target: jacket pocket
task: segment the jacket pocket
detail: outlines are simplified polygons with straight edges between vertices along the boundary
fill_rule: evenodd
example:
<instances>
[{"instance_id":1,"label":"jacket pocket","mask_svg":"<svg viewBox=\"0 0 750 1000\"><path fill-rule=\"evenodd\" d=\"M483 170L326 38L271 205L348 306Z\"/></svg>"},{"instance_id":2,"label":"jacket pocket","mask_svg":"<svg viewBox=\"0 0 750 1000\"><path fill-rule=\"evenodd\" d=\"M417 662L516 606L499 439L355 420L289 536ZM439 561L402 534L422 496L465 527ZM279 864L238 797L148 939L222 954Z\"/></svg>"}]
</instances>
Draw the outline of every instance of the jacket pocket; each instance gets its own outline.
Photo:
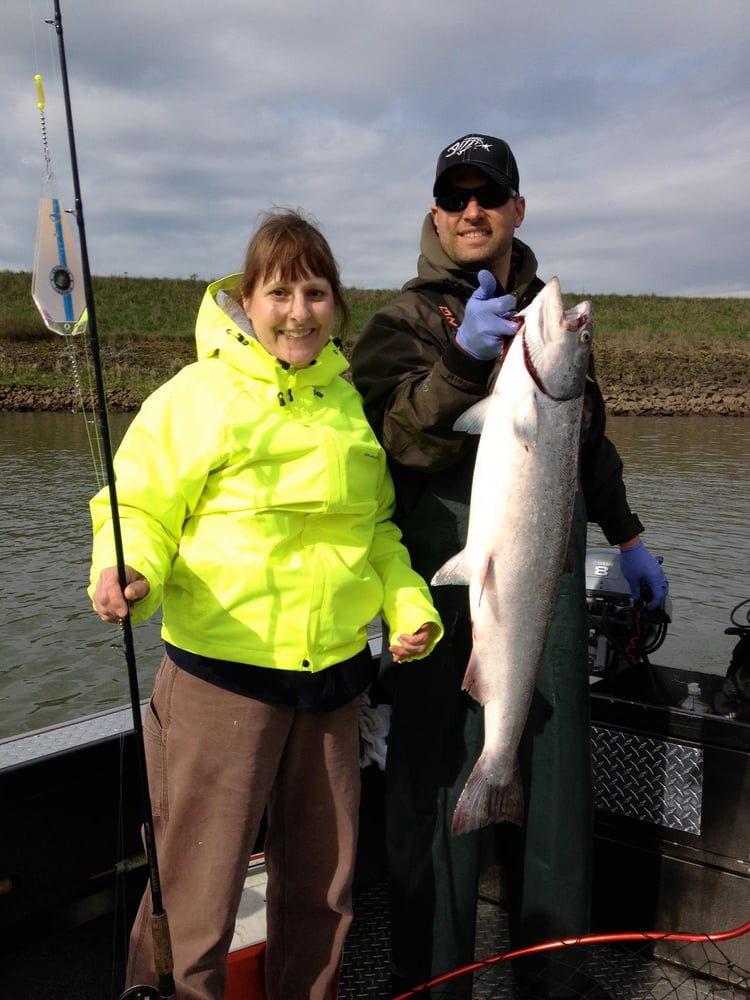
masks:
<instances>
[{"instance_id":1,"label":"jacket pocket","mask_svg":"<svg viewBox=\"0 0 750 1000\"><path fill-rule=\"evenodd\" d=\"M154 818L168 819L168 779L167 756L167 737L173 688L176 673L179 668L165 655L155 679L153 692L144 714L143 731L151 807Z\"/></svg>"}]
</instances>

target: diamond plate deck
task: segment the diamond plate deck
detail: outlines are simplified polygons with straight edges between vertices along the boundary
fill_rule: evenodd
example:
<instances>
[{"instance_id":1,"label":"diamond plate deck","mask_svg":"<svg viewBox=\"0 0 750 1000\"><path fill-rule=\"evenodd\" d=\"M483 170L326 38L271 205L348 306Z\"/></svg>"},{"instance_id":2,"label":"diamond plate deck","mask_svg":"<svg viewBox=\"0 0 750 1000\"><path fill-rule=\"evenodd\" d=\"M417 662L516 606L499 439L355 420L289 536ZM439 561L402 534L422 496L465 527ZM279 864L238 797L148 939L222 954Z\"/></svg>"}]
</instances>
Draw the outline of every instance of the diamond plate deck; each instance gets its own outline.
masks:
<instances>
[{"instance_id":1,"label":"diamond plate deck","mask_svg":"<svg viewBox=\"0 0 750 1000\"><path fill-rule=\"evenodd\" d=\"M563 949L555 954L563 966L569 961L570 977L582 972L607 992L611 1000L746 1000L750 997L748 990L696 975L683 967L651 958L644 949L605 944L593 944L574 951ZM389 1000L389 943L387 886L382 882L355 896L355 917L345 945L338 1000ZM500 903L481 895L478 903L475 960L481 962L508 951L507 913ZM519 1000L509 964L495 962L473 973L472 1000ZM498 879L494 873L485 873L485 879L497 885ZM741 984L746 987L749 982L745 971ZM414 992L415 998L426 995Z\"/></svg>"},{"instance_id":2,"label":"diamond plate deck","mask_svg":"<svg viewBox=\"0 0 750 1000\"><path fill-rule=\"evenodd\" d=\"M703 752L701 748L593 725L592 730L592 753L596 807L601 810L622 816L657 824L664 827L698 835L701 831L701 808L703 789Z\"/></svg>"}]
</instances>

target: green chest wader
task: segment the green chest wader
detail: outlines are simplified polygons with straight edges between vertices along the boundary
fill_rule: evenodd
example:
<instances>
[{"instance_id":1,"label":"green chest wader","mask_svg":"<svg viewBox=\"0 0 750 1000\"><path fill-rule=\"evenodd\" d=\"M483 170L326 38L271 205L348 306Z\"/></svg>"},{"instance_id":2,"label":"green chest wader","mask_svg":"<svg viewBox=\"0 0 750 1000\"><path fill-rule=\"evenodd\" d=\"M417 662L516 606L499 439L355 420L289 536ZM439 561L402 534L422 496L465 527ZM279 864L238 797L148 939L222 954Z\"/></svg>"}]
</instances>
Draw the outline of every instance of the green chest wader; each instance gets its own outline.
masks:
<instances>
[{"instance_id":1,"label":"green chest wader","mask_svg":"<svg viewBox=\"0 0 750 1000\"><path fill-rule=\"evenodd\" d=\"M593 804L591 769L585 577L586 518L583 500L578 492L568 558L532 705L519 752L528 815L523 830L504 824L497 828L506 862L509 884L509 912L513 947L522 947L586 933L589 929ZM516 971L522 976L542 977L552 993L569 982L574 956L566 949L559 957L554 953L519 961Z\"/></svg>"}]
</instances>

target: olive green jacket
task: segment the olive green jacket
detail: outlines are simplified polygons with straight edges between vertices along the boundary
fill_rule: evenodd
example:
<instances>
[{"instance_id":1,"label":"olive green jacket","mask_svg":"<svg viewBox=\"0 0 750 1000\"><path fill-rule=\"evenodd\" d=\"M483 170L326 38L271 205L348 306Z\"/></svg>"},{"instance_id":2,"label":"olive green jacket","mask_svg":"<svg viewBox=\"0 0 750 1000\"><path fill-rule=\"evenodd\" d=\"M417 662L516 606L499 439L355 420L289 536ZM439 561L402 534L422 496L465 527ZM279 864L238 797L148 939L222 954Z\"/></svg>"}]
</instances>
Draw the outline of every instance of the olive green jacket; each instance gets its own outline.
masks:
<instances>
[{"instance_id":1,"label":"olive green jacket","mask_svg":"<svg viewBox=\"0 0 750 1000\"><path fill-rule=\"evenodd\" d=\"M365 411L388 455L397 495L397 518L418 569L426 576L463 545L477 439L452 430L457 417L488 393L493 381L495 362L475 360L455 345L455 331L464 316L465 303L477 286L476 272L458 269L441 248L429 213L423 224L417 277L403 285L400 295L370 318L353 348L352 377L364 400ZM627 541L642 530L641 522L628 506L620 456L605 432L605 405L594 375L593 361L587 391L581 454L581 483L589 520L599 524L611 544ZM514 239L509 286L497 292L514 294L518 310L526 307L543 286L532 250L521 241Z\"/></svg>"}]
</instances>

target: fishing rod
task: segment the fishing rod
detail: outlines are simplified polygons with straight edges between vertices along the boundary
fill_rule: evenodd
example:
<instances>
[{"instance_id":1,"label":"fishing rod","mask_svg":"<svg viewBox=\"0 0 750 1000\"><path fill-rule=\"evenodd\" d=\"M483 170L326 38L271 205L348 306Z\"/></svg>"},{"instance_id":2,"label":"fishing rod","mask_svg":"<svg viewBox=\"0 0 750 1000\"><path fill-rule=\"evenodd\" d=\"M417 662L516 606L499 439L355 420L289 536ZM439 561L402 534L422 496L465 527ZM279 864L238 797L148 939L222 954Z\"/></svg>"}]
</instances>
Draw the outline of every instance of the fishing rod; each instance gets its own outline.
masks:
<instances>
[{"instance_id":1,"label":"fishing rod","mask_svg":"<svg viewBox=\"0 0 750 1000\"><path fill-rule=\"evenodd\" d=\"M99 344L93 288L89 264L64 43L62 20L59 0L54 0L54 19L44 22L54 26L57 35L75 201L74 214L78 225L81 270L87 318L88 339L95 380L97 423L109 495L119 584L124 592L127 583L123 545L115 481L114 465ZM153 825L153 816L148 786L146 760L131 616L127 613L120 623L127 667L133 726L143 802L143 833L151 893L152 911L151 925L155 966L159 984L158 991L150 986L135 986L127 989L119 1000L176 1000L172 955L167 916L163 906ZM61 226L62 213L58 210L54 225ZM58 280L65 283L68 276L61 272ZM62 245L61 229L56 232Z\"/></svg>"}]
</instances>

